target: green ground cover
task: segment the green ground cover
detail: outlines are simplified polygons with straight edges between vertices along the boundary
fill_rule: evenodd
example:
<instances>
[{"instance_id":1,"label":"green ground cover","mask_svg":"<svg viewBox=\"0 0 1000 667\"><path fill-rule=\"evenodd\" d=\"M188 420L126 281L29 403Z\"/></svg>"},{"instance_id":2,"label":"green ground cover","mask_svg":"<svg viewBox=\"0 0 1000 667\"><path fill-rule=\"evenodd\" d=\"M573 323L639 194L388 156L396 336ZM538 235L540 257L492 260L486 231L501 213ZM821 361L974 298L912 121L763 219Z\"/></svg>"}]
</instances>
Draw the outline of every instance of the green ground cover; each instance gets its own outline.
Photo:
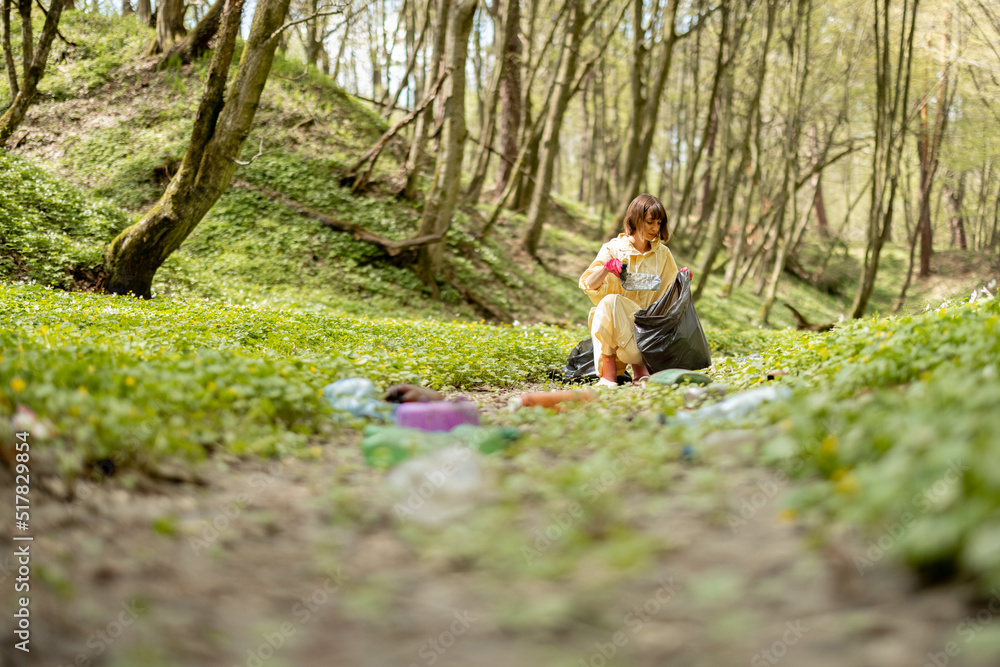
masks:
<instances>
[{"instance_id":1,"label":"green ground cover","mask_svg":"<svg viewBox=\"0 0 1000 667\"><path fill-rule=\"evenodd\" d=\"M398 382L414 382L442 388L497 387L544 379L549 367L561 364L580 333L547 326L519 327L466 322L416 321L295 312L198 301L161 300L145 302L130 298L68 293L40 287L4 285L0 286L3 342L0 381L3 385L3 408L8 414L18 402L30 406L57 426L65 453L72 454L67 471L83 462L123 452L131 463L136 456L182 455L197 458L219 446L238 453L291 454L304 449L312 435L326 433L331 411L321 399L321 387L335 379L362 374L385 386ZM128 436L142 425L144 442L136 449Z\"/></svg>"}]
</instances>

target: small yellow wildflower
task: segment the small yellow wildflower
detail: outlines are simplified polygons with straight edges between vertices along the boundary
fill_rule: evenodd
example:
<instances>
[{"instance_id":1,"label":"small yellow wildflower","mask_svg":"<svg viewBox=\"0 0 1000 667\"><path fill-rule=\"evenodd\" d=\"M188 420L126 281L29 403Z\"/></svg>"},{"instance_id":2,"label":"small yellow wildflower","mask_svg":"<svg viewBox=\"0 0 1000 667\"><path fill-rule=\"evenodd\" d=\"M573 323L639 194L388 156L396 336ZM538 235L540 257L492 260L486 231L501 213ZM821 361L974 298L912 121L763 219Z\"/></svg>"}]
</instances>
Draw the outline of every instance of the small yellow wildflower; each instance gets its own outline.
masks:
<instances>
[{"instance_id":1,"label":"small yellow wildflower","mask_svg":"<svg viewBox=\"0 0 1000 667\"><path fill-rule=\"evenodd\" d=\"M837 436L834 434L829 434L821 443L820 452L826 454L833 454L837 451L839 442Z\"/></svg>"},{"instance_id":2,"label":"small yellow wildflower","mask_svg":"<svg viewBox=\"0 0 1000 667\"><path fill-rule=\"evenodd\" d=\"M16 377L11 380L11 387L15 392L19 392L23 390L26 386L25 381L19 377Z\"/></svg>"},{"instance_id":3,"label":"small yellow wildflower","mask_svg":"<svg viewBox=\"0 0 1000 667\"><path fill-rule=\"evenodd\" d=\"M131 387L135 386L136 382L135 378L131 376L128 376L125 381L126 386Z\"/></svg>"},{"instance_id":4,"label":"small yellow wildflower","mask_svg":"<svg viewBox=\"0 0 1000 667\"><path fill-rule=\"evenodd\" d=\"M839 493L847 495L848 494L852 494L856 492L858 488L858 483L853 473L847 472L835 485L835 490Z\"/></svg>"}]
</instances>

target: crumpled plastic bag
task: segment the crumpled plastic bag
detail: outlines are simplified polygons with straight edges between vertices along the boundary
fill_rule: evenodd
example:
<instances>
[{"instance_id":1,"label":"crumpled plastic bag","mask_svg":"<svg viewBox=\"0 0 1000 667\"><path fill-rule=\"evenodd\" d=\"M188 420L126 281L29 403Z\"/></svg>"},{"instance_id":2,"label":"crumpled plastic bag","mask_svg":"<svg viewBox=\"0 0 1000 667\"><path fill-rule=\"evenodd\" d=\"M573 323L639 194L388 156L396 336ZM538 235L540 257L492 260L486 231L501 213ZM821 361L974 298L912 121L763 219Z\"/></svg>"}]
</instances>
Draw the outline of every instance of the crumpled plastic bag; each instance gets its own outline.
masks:
<instances>
[{"instance_id":1,"label":"crumpled plastic bag","mask_svg":"<svg viewBox=\"0 0 1000 667\"><path fill-rule=\"evenodd\" d=\"M769 385L734 394L721 401L690 412L679 412L674 418L680 422L689 422L735 420L749 415L765 403L787 400L793 394L789 388L775 385Z\"/></svg>"},{"instance_id":2,"label":"crumpled plastic bag","mask_svg":"<svg viewBox=\"0 0 1000 667\"><path fill-rule=\"evenodd\" d=\"M380 394L374 383L365 378L345 378L327 385L323 390L325 399L335 410L346 412L355 417L385 420L391 421L396 406L380 399Z\"/></svg>"}]
</instances>

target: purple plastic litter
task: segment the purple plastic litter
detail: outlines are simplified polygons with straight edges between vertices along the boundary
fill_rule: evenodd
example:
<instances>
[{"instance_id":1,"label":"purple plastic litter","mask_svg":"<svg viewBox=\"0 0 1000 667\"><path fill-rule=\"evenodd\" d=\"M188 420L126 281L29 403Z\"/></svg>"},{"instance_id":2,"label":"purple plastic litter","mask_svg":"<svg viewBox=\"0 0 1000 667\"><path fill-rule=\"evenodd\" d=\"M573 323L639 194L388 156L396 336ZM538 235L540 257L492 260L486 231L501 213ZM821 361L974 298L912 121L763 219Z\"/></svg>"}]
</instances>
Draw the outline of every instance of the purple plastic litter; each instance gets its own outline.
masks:
<instances>
[{"instance_id":1,"label":"purple plastic litter","mask_svg":"<svg viewBox=\"0 0 1000 667\"><path fill-rule=\"evenodd\" d=\"M429 431L449 431L458 426L464 424L479 425L479 418L477 408L472 404L465 400L452 402L421 402L403 403L398 406L395 413L397 426L414 428Z\"/></svg>"}]
</instances>

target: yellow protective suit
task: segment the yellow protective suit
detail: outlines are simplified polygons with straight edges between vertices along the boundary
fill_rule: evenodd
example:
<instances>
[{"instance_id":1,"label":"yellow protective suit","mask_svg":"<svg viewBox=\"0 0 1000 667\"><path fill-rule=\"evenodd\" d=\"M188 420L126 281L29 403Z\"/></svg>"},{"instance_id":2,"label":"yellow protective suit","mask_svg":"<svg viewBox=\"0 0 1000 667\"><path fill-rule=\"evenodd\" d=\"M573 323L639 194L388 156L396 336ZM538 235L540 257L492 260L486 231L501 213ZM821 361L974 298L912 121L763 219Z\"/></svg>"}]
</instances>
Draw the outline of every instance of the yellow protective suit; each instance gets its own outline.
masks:
<instances>
[{"instance_id":1,"label":"yellow protective suit","mask_svg":"<svg viewBox=\"0 0 1000 667\"><path fill-rule=\"evenodd\" d=\"M678 269L670 251L659 239L652 241L650 250L641 254L632 244L628 237L623 233L602 246L596 258L580 278L579 285L596 306L590 310L589 325L593 340L596 370L601 373L601 356L615 356L618 375L623 374L627 364L642 365L642 357L636 345L634 319L636 312L648 306L661 297L674 282ZM618 277L609 273L597 290L587 289L586 282L587 278L613 257L628 265L627 273L652 273L661 276L661 287L657 290L624 290Z\"/></svg>"}]
</instances>

